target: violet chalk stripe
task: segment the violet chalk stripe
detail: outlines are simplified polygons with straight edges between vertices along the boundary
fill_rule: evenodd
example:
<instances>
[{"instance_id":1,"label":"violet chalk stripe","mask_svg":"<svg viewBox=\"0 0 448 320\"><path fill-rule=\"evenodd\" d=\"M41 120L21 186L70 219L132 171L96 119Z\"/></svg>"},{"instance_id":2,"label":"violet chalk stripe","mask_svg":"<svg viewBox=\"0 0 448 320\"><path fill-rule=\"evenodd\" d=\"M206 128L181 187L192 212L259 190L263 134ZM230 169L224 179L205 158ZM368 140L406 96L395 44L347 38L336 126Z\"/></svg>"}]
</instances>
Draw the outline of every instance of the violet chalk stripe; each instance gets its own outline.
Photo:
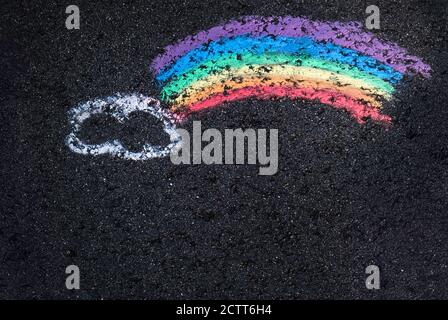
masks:
<instances>
[{"instance_id":1,"label":"violet chalk stripe","mask_svg":"<svg viewBox=\"0 0 448 320\"><path fill-rule=\"evenodd\" d=\"M223 25L212 28L206 31L201 31L195 35L189 36L173 45L166 47L165 52L155 58L151 66L154 73L158 73L175 60L191 50L199 47L210 41L216 41L224 37L231 37L240 35L263 36L267 35L297 37L309 37L317 41L329 42L358 51L363 54L370 56L402 73L417 73L426 77L430 77L431 67L419 58L409 54L407 50L393 43L379 39L373 34L362 29L361 22L330 22L314 21L301 17L269 17L247 16L237 20L233 20Z\"/></svg>"}]
</instances>

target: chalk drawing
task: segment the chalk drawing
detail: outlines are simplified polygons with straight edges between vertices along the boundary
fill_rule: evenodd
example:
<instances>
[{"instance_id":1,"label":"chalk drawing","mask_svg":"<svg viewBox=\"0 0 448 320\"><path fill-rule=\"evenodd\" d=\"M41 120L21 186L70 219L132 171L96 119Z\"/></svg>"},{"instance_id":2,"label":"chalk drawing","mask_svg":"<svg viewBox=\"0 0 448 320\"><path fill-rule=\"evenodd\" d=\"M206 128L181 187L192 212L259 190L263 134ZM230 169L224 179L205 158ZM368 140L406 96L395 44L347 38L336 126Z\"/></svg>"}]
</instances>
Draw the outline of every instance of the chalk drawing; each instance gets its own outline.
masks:
<instances>
[{"instance_id":1,"label":"chalk drawing","mask_svg":"<svg viewBox=\"0 0 448 320\"><path fill-rule=\"evenodd\" d=\"M331 22L315 21L300 17L270 17L246 16L195 34L166 47L164 52L152 61L151 70L160 89L160 99L166 107L163 112L157 99L146 98L151 104L143 103L136 97L109 98L109 102L98 100L77 107L70 113L74 131L69 135L67 142L72 150L79 153L96 155L108 153L127 159L142 160L169 155L170 150L181 143L175 133L175 124L179 125L193 113L220 106L226 103L249 98L266 99L281 98L313 100L347 112L361 125L368 119L389 126L393 119L382 111L385 102L392 100L397 87L405 76L419 75L428 78L432 68L420 58L412 55L394 43L382 40L372 33L364 31L361 22ZM105 104L121 102L115 114L118 120L128 112L142 108L165 123L165 131L171 135L171 144L165 147L146 146L142 153L130 153L118 140L99 145L86 145L76 137L86 113L90 115L102 112Z\"/></svg>"},{"instance_id":2,"label":"chalk drawing","mask_svg":"<svg viewBox=\"0 0 448 320\"><path fill-rule=\"evenodd\" d=\"M177 117L169 112L160 108L160 103L158 100L138 94L123 96L117 93L117 95L84 103L72 109L69 116L72 132L67 136L66 143L73 152L85 155L96 155L109 154L116 157L131 160L145 160L168 156L171 150L177 146L180 142L180 137L177 132L175 124ZM149 144L145 144L140 152L130 152L119 140L108 141L101 144L87 144L78 137L83 123L88 119L95 115L104 114L110 115L122 123L126 121L131 113L137 111L146 112L163 122L164 130L170 137L171 143L166 146L154 146Z\"/></svg>"}]
</instances>

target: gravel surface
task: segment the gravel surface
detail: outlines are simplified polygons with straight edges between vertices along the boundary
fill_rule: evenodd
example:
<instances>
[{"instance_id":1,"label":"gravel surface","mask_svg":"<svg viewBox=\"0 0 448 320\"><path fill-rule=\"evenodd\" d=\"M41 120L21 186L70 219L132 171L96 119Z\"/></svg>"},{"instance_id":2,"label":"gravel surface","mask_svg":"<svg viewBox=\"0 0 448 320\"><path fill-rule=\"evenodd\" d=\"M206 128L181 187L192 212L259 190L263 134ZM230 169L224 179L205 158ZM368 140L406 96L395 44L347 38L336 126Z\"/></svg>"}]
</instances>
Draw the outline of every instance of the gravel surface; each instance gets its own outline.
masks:
<instances>
[{"instance_id":1,"label":"gravel surface","mask_svg":"<svg viewBox=\"0 0 448 320\"><path fill-rule=\"evenodd\" d=\"M66 112L80 102L121 92L134 92L157 97L158 91L149 68L152 60L165 46L194 33L243 15L301 15L320 20L365 21L367 1L256 1L252 0L204 1L123 1L117 2L77 1L81 14L81 30L66 30L65 1L8 1L0 7L2 22L0 42L1 71L0 126L1 165L0 178L0 298L54 298L85 299L114 298L171 299L204 298L265 299L354 298L363 299L448 298L448 96L447 5L442 1L375 1L381 11L381 30L375 32L380 37L397 43L432 66L432 78L407 78L395 94L395 100L385 105L385 112L393 117L393 126L388 130L372 121L360 126L346 113L315 102L246 100L193 116L183 127L191 129L193 120L201 120L204 128L277 128L279 132L279 172L273 176L259 176L256 165L172 165L168 157L139 163L104 156L88 157L72 153L63 142L70 129ZM111 135L117 136L132 149L139 149L144 141L159 143L168 139L160 136L160 124L138 113L122 126L102 118L86 125L84 136L99 142ZM372 263L381 268L381 290L370 291L365 288L365 268ZM73 263L81 269L81 290L70 291L65 288L65 268Z\"/></svg>"}]
</instances>

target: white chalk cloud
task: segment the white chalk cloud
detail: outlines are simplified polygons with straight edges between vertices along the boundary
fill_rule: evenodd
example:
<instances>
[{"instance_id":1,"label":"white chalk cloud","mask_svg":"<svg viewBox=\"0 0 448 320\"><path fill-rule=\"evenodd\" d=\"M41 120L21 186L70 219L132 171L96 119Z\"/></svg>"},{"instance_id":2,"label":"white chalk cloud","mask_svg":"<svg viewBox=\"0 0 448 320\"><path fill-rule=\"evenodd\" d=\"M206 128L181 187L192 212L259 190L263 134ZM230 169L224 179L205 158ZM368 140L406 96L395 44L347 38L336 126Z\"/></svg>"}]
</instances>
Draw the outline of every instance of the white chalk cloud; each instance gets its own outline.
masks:
<instances>
[{"instance_id":1,"label":"white chalk cloud","mask_svg":"<svg viewBox=\"0 0 448 320\"><path fill-rule=\"evenodd\" d=\"M123 159L141 161L168 156L173 148L178 148L181 142L181 138L176 129L176 124L179 120L175 115L161 108L159 100L138 94L125 95L117 94L115 96L111 96L104 99L97 99L80 104L69 111L69 119L71 127L71 131L66 139L66 143L70 150L79 154L96 156L109 154L109 155ZM123 123L129 118L130 114L137 111L145 112L150 114L159 120L163 122L163 130L170 136L170 143L165 146L157 146L146 143L140 152L133 152L129 150L118 140L113 140L98 144L89 144L79 138L79 134L85 121L95 115L106 113Z\"/></svg>"}]
</instances>

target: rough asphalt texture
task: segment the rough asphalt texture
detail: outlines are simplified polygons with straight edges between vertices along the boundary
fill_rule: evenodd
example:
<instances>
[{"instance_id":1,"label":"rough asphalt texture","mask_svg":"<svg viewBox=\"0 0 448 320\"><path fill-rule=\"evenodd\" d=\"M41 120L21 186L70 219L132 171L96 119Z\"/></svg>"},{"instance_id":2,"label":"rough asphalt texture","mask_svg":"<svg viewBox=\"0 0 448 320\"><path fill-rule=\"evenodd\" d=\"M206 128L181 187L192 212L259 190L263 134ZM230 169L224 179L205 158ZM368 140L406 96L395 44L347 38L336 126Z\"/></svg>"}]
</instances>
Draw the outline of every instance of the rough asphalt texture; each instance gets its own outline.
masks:
<instances>
[{"instance_id":1,"label":"rough asphalt texture","mask_svg":"<svg viewBox=\"0 0 448 320\"><path fill-rule=\"evenodd\" d=\"M167 45L190 34L243 15L304 15L312 19L345 21L366 19L365 8L372 3L349 1L174 1L122 1L115 3L101 4L91 1L75 1L81 11L81 30L71 32L65 28L65 7L73 2L35 1L10 1L1 5L0 72L1 141L0 298L65 298L74 299L125 298L163 299L210 298L258 299L353 298L448 298L448 50L447 4L443 1L375 1L381 10L381 37L395 42L421 57L434 68L430 80L418 78L407 80L384 111L394 117L394 127L388 131L371 122L361 127L345 113L317 103L297 101L245 101L197 115L190 120L201 120L204 128L278 128L280 136L279 173L273 177L259 176L257 166L173 166L168 158L144 162L130 162L106 157L87 157L71 153L63 143L68 132L67 111L80 102L113 94L136 92L152 96L158 94L149 69L150 62ZM143 141L160 142L160 126L137 114L126 126L118 127L106 119L98 119L85 126L85 136L92 141L102 141L113 134L137 150ZM381 269L381 291L368 291L365 287L365 267L376 263ZM65 290L65 267L72 263L81 268L81 291Z\"/></svg>"}]
</instances>

